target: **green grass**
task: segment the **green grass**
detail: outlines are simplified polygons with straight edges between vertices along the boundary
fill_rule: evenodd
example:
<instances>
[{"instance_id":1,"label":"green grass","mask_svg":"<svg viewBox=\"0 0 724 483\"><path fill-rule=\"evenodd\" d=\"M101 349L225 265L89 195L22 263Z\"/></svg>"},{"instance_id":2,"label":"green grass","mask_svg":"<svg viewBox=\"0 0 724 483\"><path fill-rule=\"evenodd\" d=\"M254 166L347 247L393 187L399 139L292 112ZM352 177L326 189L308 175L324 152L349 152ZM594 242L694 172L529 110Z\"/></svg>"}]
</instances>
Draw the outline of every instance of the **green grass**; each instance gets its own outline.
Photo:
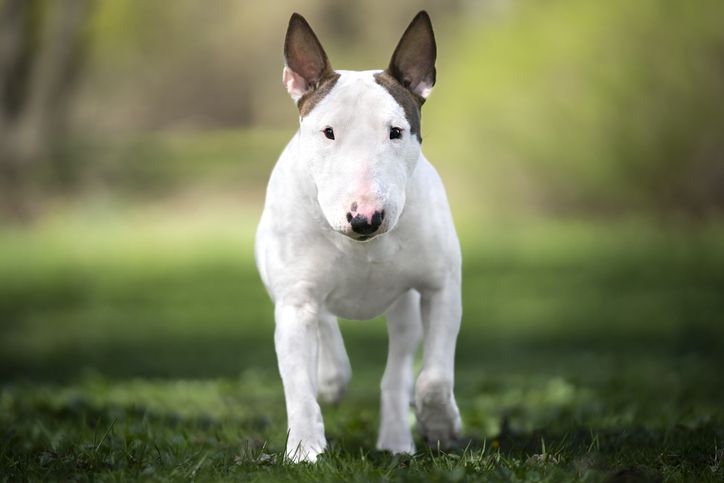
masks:
<instances>
[{"instance_id":1,"label":"green grass","mask_svg":"<svg viewBox=\"0 0 724 483\"><path fill-rule=\"evenodd\" d=\"M456 391L465 426L461 446L447 453L421 448L415 456L396 457L374 451L378 419L378 387L386 354L386 335L383 321L341 323L355 374L346 398L340 406L323 408L331 451L316 465L288 465L282 458L285 435L283 396L274 357L272 308L255 273L251 253L254 216L207 209L202 216L169 216L169 207L112 217L100 207L76 216L58 215L31 228L0 232L0 478L6 481L88 479L216 480L223 479L364 481L368 480L509 481L625 480L720 481L724 478L724 337L724 228L720 225L659 226L640 220L601 223L566 221L485 222L479 229L463 223L465 313L458 351Z\"/></svg>"}]
</instances>

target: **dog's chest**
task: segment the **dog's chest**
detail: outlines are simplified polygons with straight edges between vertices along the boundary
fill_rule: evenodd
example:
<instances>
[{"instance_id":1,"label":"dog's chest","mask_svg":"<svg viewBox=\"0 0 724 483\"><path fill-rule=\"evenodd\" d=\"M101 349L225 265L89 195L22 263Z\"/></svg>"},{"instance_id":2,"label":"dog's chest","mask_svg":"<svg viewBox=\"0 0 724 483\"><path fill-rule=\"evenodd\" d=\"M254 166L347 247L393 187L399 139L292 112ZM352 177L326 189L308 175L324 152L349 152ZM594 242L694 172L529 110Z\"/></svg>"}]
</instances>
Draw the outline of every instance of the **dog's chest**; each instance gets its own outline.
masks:
<instances>
[{"instance_id":1,"label":"dog's chest","mask_svg":"<svg viewBox=\"0 0 724 483\"><path fill-rule=\"evenodd\" d=\"M381 315L392 303L399 296L410 288L410 278L409 269L403 261L406 257L400 257L400 251L391 246L379 246L362 253L356 253L338 260L329 274L329 291L325 300L326 309L335 315L350 319L368 319Z\"/></svg>"}]
</instances>

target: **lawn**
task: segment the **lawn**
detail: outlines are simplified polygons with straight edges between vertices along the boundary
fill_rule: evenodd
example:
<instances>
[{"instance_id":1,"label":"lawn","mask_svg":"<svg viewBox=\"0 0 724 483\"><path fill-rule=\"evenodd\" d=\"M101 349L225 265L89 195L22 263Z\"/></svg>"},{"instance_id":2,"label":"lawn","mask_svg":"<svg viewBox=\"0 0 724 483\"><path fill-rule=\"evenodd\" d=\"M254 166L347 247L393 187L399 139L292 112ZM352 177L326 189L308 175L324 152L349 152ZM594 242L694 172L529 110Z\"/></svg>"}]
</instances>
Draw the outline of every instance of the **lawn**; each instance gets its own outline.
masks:
<instances>
[{"instance_id":1,"label":"lawn","mask_svg":"<svg viewBox=\"0 0 724 483\"><path fill-rule=\"evenodd\" d=\"M272 308L253 267L252 237L255 215L216 210L186 216L188 209L124 210L100 207L78 215L56 214L28 229L3 229L0 238L0 480L241 480L608 481L722 481L724 474L724 224L656 224L649 220L586 221L524 220L463 225L464 275L464 316L457 357L456 393L464 422L464 439L449 453L421 447L416 455L395 457L374 450L378 419L378 387L387 351L384 322L341 322L354 373L346 399L340 406L323 408L330 451L315 465L287 465L282 456L286 429L282 390L274 360Z\"/></svg>"}]
</instances>

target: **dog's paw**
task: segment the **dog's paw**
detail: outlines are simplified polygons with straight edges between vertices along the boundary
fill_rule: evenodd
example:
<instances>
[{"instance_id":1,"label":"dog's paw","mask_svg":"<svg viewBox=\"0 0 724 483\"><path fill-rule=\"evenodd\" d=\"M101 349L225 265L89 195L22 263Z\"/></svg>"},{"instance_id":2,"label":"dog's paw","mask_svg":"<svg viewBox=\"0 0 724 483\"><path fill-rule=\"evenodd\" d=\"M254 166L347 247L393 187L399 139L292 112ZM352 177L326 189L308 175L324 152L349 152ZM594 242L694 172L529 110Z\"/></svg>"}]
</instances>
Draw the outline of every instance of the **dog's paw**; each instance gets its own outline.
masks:
<instances>
[{"instance_id":1,"label":"dog's paw","mask_svg":"<svg viewBox=\"0 0 724 483\"><path fill-rule=\"evenodd\" d=\"M293 463L299 463L304 462L315 463L319 455L324 452L326 446L326 442L324 438L317 438L307 439L293 438L291 434L287 444L286 453L287 459Z\"/></svg>"},{"instance_id":2,"label":"dog's paw","mask_svg":"<svg viewBox=\"0 0 724 483\"><path fill-rule=\"evenodd\" d=\"M376 448L383 451L388 451L394 454L406 453L409 454L414 454L416 450L407 417L395 417L395 414L385 414L385 406L383 405L382 416Z\"/></svg>"},{"instance_id":3,"label":"dog's paw","mask_svg":"<svg viewBox=\"0 0 724 483\"><path fill-rule=\"evenodd\" d=\"M416 414L418 431L428 445L434 447L448 448L459 437L462 425L460 415L452 390L452 385L448 380L426 377L423 373L418 380L416 390Z\"/></svg>"},{"instance_id":4,"label":"dog's paw","mask_svg":"<svg viewBox=\"0 0 724 483\"><path fill-rule=\"evenodd\" d=\"M406 435L388 433L383 430L380 435L377 442L376 449L383 451L388 451L394 454L414 454L416 450L412 437L408 429Z\"/></svg>"}]
</instances>

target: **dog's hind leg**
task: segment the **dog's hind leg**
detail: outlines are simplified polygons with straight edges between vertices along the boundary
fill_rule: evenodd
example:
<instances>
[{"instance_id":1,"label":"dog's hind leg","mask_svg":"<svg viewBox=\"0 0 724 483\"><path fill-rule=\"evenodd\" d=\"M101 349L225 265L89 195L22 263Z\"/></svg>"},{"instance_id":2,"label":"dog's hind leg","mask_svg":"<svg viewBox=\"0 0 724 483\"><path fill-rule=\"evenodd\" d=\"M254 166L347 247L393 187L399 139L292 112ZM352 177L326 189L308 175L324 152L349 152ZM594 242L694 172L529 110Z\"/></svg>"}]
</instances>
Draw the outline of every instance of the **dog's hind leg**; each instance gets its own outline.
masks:
<instances>
[{"instance_id":1,"label":"dog's hind leg","mask_svg":"<svg viewBox=\"0 0 724 483\"><path fill-rule=\"evenodd\" d=\"M414 358L422 333L420 309L420 296L418 292L410 290L399 298L386 312L389 340L387 364L381 383L381 420L377 448L395 453L415 453L415 448L408 419L413 387L413 366Z\"/></svg>"},{"instance_id":2,"label":"dog's hind leg","mask_svg":"<svg viewBox=\"0 0 724 483\"><path fill-rule=\"evenodd\" d=\"M318 398L325 402L332 403L337 403L343 396L351 376L351 366L336 317L329 314L325 314L320 317L318 329L319 351L317 374L317 390Z\"/></svg>"}]
</instances>

